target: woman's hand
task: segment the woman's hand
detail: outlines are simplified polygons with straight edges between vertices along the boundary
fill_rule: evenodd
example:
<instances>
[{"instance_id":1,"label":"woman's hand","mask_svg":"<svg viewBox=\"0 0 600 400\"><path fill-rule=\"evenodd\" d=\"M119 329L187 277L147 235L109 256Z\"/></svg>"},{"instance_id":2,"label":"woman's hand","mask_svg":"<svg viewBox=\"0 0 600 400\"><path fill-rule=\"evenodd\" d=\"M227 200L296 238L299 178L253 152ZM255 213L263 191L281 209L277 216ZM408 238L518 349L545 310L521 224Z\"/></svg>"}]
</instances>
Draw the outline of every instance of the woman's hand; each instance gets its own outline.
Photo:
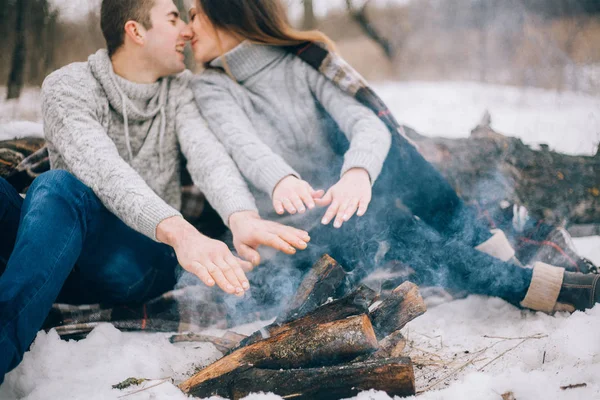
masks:
<instances>
[{"instance_id":1,"label":"woman's hand","mask_svg":"<svg viewBox=\"0 0 600 400\"><path fill-rule=\"evenodd\" d=\"M233 236L235 249L241 257L256 266L260 263L260 256L257 250L260 245L268 246L288 254L296 254L296 249L305 250L310 239L309 234L305 231L263 219L255 211L245 211L232 214L229 219L229 223Z\"/></svg>"},{"instance_id":2,"label":"woman's hand","mask_svg":"<svg viewBox=\"0 0 600 400\"><path fill-rule=\"evenodd\" d=\"M316 204L320 206L329 206L322 220L322 224L326 225L335 217L334 228L340 228L344 222L348 221L355 213L359 216L364 215L371 200L372 192L370 178L368 172L362 168L352 168L346 172L338 182L328 190L326 194L320 199L315 199Z\"/></svg>"},{"instance_id":3,"label":"woman's hand","mask_svg":"<svg viewBox=\"0 0 600 400\"><path fill-rule=\"evenodd\" d=\"M286 211L291 214L304 213L307 207L312 210L315 206L315 199L321 198L325 192L322 190L315 191L308 182L297 178L293 175L289 175L281 180L276 186L273 192L273 206L278 215L282 215Z\"/></svg>"}]
</instances>

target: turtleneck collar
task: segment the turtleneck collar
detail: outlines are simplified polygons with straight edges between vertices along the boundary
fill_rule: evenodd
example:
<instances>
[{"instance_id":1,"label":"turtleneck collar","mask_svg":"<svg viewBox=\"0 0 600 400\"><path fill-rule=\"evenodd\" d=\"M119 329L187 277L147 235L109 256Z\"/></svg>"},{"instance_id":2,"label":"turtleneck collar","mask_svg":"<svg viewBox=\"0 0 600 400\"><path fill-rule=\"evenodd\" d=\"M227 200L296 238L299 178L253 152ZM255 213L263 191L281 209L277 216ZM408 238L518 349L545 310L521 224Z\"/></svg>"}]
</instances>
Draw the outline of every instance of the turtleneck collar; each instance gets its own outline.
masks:
<instances>
[{"instance_id":1,"label":"turtleneck collar","mask_svg":"<svg viewBox=\"0 0 600 400\"><path fill-rule=\"evenodd\" d=\"M168 78L163 78L153 84L142 84L129 81L115 74L110 57L104 48L87 58L92 73L103 89L112 108L117 112L122 114L124 122L124 132L130 162L133 158L129 128L129 121L147 121L154 118L160 114L160 131L159 135L160 147L159 151L161 167L163 161L162 146L166 129L166 107Z\"/></svg>"},{"instance_id":2,"label":"turtleneck collar","mask_svg":"<svg viewBox=\"0 0 600 400\"><path fill-rule=\"evenodd\" d=\"M231 73L238 82L244 81L257 73L278 59L282 58L287 53L282 47L269 45L255 44L248 41L244 41L228 52L222 57L220 57L210 62L210 66L224 69L223 57L224 58Z\"/></svg>"}]
</instances>

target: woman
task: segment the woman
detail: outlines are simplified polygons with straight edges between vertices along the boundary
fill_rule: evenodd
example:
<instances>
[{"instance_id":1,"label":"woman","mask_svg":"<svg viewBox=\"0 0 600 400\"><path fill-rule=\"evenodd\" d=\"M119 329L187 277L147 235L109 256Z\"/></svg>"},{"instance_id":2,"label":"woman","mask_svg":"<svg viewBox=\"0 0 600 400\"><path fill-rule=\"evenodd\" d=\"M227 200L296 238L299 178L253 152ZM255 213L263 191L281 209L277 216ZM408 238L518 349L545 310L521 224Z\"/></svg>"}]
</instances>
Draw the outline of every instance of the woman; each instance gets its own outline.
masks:
<instances>
[{"instance_id":1,"label":"woman","mask_svg":"<svg viewBox=\"0 0 600 400\"><path fill-rule=\"evenodd\" d=\"M310 249L296 260L296 265L313 261L320 253L328 252L346 267L353 267L354 280L359 280L375 266L387 260L400 260L417 271L420 283L434 284L475 293L500 297L514 304L548 312L561 308L582 309L593 306L600 298L595 277L567 272L563 269L540 263L530 270L510 262L514 252L501 232L492 235L475 217L441 176L408 141L391 133L378 116L352 96L363 82L335 53L334 45L325 35L317 31L303 32L295 30L288 23L283 5L277 0L198 0L190 15L194 35L192 46L197 61L205 65L206 71L195 79L193 87L198 105L214 132L226 147L249 182L262 216L311 231ZM319 71L303 60L302 51L319 49L310 43L318 43L330 50L322 54ZM316 205L328 207L324 216L314 209ZM400 208L409 207L411 214Z\"/></svg>"}]
</instances>

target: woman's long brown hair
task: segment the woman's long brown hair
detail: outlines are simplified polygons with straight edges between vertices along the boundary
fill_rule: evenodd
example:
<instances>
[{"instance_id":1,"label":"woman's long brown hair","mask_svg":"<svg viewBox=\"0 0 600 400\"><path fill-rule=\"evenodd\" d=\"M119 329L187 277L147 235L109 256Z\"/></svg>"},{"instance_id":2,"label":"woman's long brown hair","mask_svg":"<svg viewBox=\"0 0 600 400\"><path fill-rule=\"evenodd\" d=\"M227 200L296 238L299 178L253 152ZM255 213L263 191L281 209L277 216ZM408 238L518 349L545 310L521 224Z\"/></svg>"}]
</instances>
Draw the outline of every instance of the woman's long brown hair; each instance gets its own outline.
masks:
<instances>
[{"instance_id":1,"label":"woman's long brown hair","mask_svg":"<svg viewBox=\"0 0 600 400\"><path fill-rule=\"evenodd\" d=\"M335 51L335 46L332 40L323 33L317 30L305 31L296 30L289 23L286 10L280 0L196 0L196 5L199 12L203 13L216 29L226 30L243 39L256 43L263 44L285 46L292 46L307 42L315 42L325 44L329 50Z\"/></svg>"}]
</instances>

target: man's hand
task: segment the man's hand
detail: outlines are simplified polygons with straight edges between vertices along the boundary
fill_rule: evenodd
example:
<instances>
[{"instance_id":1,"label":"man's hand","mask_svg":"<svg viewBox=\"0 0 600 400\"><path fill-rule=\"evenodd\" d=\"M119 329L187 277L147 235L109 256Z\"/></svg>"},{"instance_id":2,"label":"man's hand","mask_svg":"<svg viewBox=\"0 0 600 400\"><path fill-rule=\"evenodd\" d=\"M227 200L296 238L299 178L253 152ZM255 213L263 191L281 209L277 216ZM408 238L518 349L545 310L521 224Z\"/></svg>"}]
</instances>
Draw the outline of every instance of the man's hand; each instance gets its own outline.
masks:
<instances>
[{"instance_id":1,"label":"man's hand","mask_svg":"<svg viewBox=\"0 0 600 400\"><path fill-rule=\"evenodd\" d=\"M352 168L346 172L338 182L328 190L326 194L320 199L315 200L319 206L329 206L322 220L322 224L326 225L335 217L334 228L340 228L344 222L348 221L355 213L359 216L364 215L371 200L372 192L370 178L368 172L362 168Z\"/></svg>"},{"instance_id":2,"label":"man's hand","mask_svg":"<svg viewBox=\"0 0 600 400\"><path fill-rule=\"evenodd\" d=\"M281 215L286 211L291 214L302 213L306 211L305 204L308 209L312 209L316 206L314 199L323 197L324 190L314 190L308 182L297 178L293 175L289 175L281 180L276 186L273 192L273 206L276 212Z\"/></svg>"},{"instance_id":3,"label":"man's hand","mask_svg":"<svg viewBox=\"0 0 600 400\"><path fill-rule=\"evenodd\" d=\"M268 246L288 254L295 254L297 249L302 250L306 248L310 238L307 232L280 224L275 222L264 220L255 211L245 211L235 213L230 216L229 223L230 228L233 234L234 246L241 257L256 266L260 263L260 256L257 250L260 245Z\"/></svg>"},{"instance_id":4,"label":"man's hand","mask_svg":"<svg viewBox=\"0 0 600 400\"><path fill-rule=\"evenodd\" d=\"M242 296L245 290L249 289L249 283L243 269L252 269L252 264L239 259L233 255L225 243L211 239L203 235L195 228L181 217L171 217L161 222L157 228L157 240L173 247L176 253L179 264L186 270L194 274L208 286L212 287L216 284L227 293Z\"/></svg>"}]
</instances>

